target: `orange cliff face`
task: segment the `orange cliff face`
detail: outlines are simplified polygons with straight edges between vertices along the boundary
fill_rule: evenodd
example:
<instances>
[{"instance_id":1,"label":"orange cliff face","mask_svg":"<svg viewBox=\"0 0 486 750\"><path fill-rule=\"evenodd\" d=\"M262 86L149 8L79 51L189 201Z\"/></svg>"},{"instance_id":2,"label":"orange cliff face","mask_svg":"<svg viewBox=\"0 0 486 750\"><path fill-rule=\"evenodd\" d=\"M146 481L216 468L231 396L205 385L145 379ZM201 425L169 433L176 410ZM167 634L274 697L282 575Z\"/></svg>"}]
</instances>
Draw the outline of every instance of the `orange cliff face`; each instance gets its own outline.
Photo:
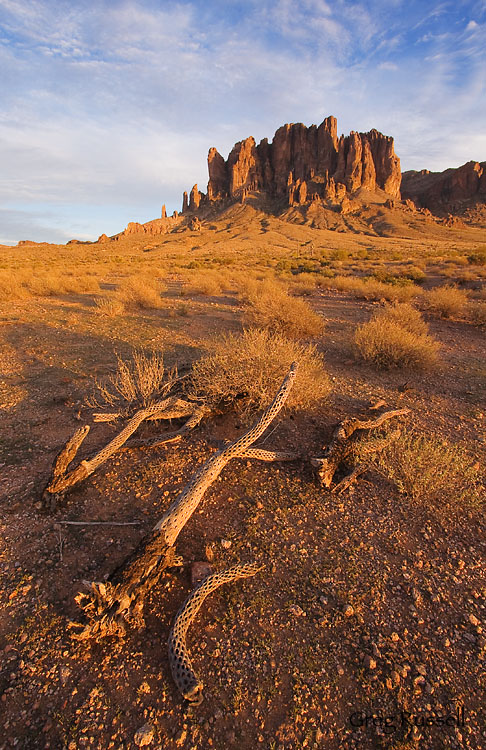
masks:
<instances>
[{"instance_id":1,"label":"orange cliff face","mask_svg":"<svg viewBox=\"0 0 486 750\"><path fill-rule=\"evenodd\" d=\"M252 136L235 144L226 161L214 147L210 149L208 155L209 182L206 195L198 192L199 202L184 199L183 211L194 210L200 205L222 201L238 202L249 192L259 192L275 198L285 198L289 205L303 204L312 200L328 200L338 195L351 194L361 188L373 191L380 188L392 198L399 198L401 177L400 162L394 151L393 138L385 136L375 130L365 133L352 132L349 136L342 136L338 139L336 117L327 117L320 125L307 127L301 123L284 125L277 130L271 143L265 138L257 145Z\"/></svg>"}]
</instances>

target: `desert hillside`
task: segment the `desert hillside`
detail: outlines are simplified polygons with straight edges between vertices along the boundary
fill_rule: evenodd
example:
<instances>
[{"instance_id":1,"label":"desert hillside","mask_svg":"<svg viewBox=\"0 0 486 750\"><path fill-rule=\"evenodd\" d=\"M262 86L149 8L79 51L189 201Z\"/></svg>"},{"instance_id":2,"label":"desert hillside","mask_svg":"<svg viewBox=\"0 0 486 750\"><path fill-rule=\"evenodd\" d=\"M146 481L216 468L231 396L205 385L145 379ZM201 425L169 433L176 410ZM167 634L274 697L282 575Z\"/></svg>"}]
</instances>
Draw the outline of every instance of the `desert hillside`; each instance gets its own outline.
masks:
<instances>
[{"instance_id":1,"label":"desert hillside","mask_svg":"<svg viewBox=\"0 0 486 750\"><path fill-rule=\"evenodd\" d=\"M143 225L97 243L58 245L28 243L1 248L0 491L2 504L0 684L3 731L0 748L280 748L478 748L484 745L485 553L484 533L486 248L481 228L431 217L389 195L359 187L359 212L334 211L318 201L283 206L277 216L274 199L253 189L233 203L226 197L156 222L160 232ZM188 629L185 646L204 699L199 706L184 697L180 656L173 654L171 672L167 643L177 612L201 577L253 562L252 576L227 582L210 594ZM217 466L196 506L176 533L179 567L155 527L163 518L196 472L210 457ZM246 433L274 398L295 360L299 365L283 408L271 412L267 431L221 466L230 443ZM335 427L348 419L345 437L340 443Z\"/></svg>"}]
</instances>

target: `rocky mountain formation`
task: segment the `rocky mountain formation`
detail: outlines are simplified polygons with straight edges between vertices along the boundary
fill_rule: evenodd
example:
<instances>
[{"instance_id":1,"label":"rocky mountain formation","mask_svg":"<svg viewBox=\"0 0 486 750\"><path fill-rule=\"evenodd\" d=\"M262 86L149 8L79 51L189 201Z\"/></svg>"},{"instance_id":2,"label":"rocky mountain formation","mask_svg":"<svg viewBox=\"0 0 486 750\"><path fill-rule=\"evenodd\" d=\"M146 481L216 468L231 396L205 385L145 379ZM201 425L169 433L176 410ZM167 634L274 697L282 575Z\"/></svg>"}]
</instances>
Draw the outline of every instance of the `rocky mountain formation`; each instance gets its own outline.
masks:
<instances>
[{"instance_id":1,"label":"rocky mountain formation","mask_svg":"<svg viewBox=\"0 0 486 750\"><path fill-rule=\"evenodd\" d=\"M320 125L286 124L277 130L271 142L265 138L257 144L252 136L235 144L226 161L214 146L208 153L209 180L205 194L195 184L190 192L184 192L181 213L175 211L169 218L163 205L160 218L143 224L131 222L120 236L142 233L153 235L188 229L197 231L235 204L244 204L286 220L324 229L359 232L367 234L411 236L424 230L437 232L443 228L461 228L466 224L477 229L486 227L486 163L470 162L458 168L435 173L426 170L401 173L399 159L394 150L394 140L374 129L366 133L353 132L338 136L336 118L329 116Z\"/></svg>"},{"instance_id":2,"label":"rocky mountain formation","mask_svg":"<svg viewBox=\"0 0 486 750\"><path fill-rule=\"evenodd\" d=\"M329 205L342 205L343 199L361 188L371 191L382 190L392 198L400 197L400 161L394 152L393 139L373 130L368 133L351 132L348 136L337 136L337 120L329 116L318 126L307 127L301 123L284 125L277 130L271 143L265 138L257 145L253 136L236 143L226 161L214 147L209 150L208 159L209 180L206 194L200 192L195 184L189 196L184 192L182 212L195 211L204 205L225 202L241 202L251 193L260 193L289 206L303 205L313 201L322 201Z\"/></svg>"}]
</instances>

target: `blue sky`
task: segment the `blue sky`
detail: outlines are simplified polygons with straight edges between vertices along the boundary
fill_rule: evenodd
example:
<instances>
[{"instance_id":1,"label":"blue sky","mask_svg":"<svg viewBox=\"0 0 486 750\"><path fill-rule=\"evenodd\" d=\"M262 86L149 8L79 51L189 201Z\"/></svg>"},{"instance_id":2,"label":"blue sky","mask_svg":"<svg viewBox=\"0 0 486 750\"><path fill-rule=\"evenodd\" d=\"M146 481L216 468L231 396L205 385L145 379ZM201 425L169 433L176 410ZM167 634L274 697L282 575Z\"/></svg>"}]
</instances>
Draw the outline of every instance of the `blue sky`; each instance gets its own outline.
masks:
<instances>
[{"instance_id":1,"label":"blue sky","mask_svg":"<svg viewBox=\"0 0 486 750\"><path fill-rule=\"evenodd\" d=\"M404 169L443 169L473 159L486 161L486 1L371 0L366 2L343 0L182 0L170 2L152 0L0 0L0 242L13 244L22 238L64 242L71 238L90 239L120 231L131 220L144 222L160 215L161 204L180 209L182 191L197 183L206 190L208 148L214 145L226 157L234 142L250 135L271 138L277 127L286 122L320 123L330 113L338 118L338 132L376 128L393 137Z\"/></svg>"}]
</instances>

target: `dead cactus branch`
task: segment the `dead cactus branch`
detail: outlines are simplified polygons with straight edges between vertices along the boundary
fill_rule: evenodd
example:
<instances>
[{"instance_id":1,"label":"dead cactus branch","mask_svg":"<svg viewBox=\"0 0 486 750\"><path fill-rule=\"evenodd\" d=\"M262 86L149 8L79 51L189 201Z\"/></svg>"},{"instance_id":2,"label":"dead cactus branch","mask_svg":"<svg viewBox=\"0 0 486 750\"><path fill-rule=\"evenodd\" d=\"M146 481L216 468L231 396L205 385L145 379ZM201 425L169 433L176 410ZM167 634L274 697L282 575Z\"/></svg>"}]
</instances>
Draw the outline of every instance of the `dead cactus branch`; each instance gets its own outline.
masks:
<instances>
[{"instance_id":1,"label":"dead cactus branch","mask_svg":"<svg viewBox=\"0 0 486 750\"><path fill-rule=\"evenodd\" d=\"M145 536L134 551L112 574L106 583L92 583L90 594L79 594L77 601L84 611L89 621L75 637L86 638L122 633L126 622L133 622L140 626L143 622L142 615L145 595L158 581L164 569L181 563L175 552L174 547L177 537L198 506L206 490L215 480L229 461L233 458L245 456L251 445L263 434L282 408L294 383L297 367L295 362L290 369L273 401L260 418L245 434L210 457L196 472L150 533Z\"/></svg>"},{"instance_id":2,"label":"dead cactus branch","mask_svg":"<svg viewBox=\"0 0 486 750\"><path fill-rule=\"evenodd\" d=\"M123 446L144 420L160 419L169 420L189 416L189 420L184 427L181 435L188 431L199 422L204 414L199 405L184 400L176 396L172 396L142 409L134 414L127 424L105 447L90 458L83 460L72 471L68 470L89 430L89 425L78 429L59 454L55 461L49 481L43 493L42 499L45 507L52 511L68 491L92 474L95 470ZM156 444L172 441L174 434L170 434L167 440L158 438Z\"/></svg>"},{"instance_id":3,"label":"dead cactus branch","mask_svg":"<svg viewBox=\"0 0 486 750\"><path fill-rule=\"evenodd\" d=\"M195 674L186 646L186 636L188 629L208 595L220 586L238 579L252 577L264 568L257 563L237 564L225 571L217 572L206 577L191 593L178 612L169 636L168 645L169 662L173 678L181 695L193 705L199 705L203 699L203 684Z\"/></svg>"},{"instance_id":4,"label":"dead cactus branch","mask_svg":"<svg viewBox=\"0 0 486 750\"><path fill-rule=\"evenodd\" d=\"M322 456L311 459L311 463L317 470L322 485L327 488L331 486L335 474L340 466L345 463L352 456L353 446L357 439L362 436L364 432L378 428L390 419L408 414L410 409L397 409L384 412L375 419L365 420L352 417L343 420L336 426L329 445ZM352 481L357 478L358 474L354 475ZM343 486L338 490L343 492Z\"/></svg>"}]
</instances>

